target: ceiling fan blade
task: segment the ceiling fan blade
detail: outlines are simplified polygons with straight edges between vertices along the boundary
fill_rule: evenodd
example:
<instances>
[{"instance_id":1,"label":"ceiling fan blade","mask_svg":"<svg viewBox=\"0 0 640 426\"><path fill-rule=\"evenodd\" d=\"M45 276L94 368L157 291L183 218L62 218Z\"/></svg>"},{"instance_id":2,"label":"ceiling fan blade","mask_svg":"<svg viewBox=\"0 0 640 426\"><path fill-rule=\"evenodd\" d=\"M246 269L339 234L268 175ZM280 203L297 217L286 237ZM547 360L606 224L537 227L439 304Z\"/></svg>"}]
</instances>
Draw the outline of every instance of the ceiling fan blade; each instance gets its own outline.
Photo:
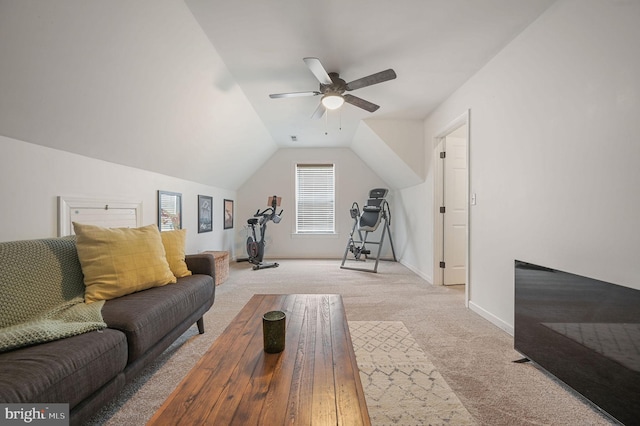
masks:
<instances>
[{"instance_id":1,"label":"ceiling fan blade","mask_svg":"<svg viewBox=\"0 0 640 426\"><path fill-rule=\"evenodd\" d=\"M322 103L319 103L319 104L315 111L311 117L313 119L320 119L324 114L326 110L326 109Z\"/></svg>"},{"instance_id":2,"label":"ceiling fan blade","mask_svg":"<svg viewBox=\"0 0 640 426\"><path fill-rule=\"evenodd\" d=\"M346 90L350 91L376 84L390 80L395 79L397 76L393 69L387 69L387 70L376 73L353 81L348 83L347 84Z\"/></svg>"},{"instance_id":3,"label":"ceiling fan blade","mask_svg":"<svg viewBox=\"0 0 640 426\"><path fill-rule=\"evenodd\" d=\"M346 102L363 109L370 112L375 112L379 107L379 106L370 102L355 96L348 94L343 95L345 102Z\"/></svg>"},{"instance_id":4,"label":"ceiling fan blade","mask_svg":"<svg viewBox=\"0 0 640 426\"><path fill-rule=\"evenodd\" d=\"M293 92L289 93L271 94L268 96L271 98L288 98L297 97L314 96L322 94L320 93L322 92L314 91L308 91L306 92Z\"/></svg>"},{"instance_id":5,"label":"ceiling fan blade","mask_svg":"<svg viewBox=\"0 0 640 426\"><path fill-rule=\"evenodd\" d=\"M332 84L332 80L318 58L312 57L302 58L308 67L321 84Z\"/></svg>"}]
</instances>

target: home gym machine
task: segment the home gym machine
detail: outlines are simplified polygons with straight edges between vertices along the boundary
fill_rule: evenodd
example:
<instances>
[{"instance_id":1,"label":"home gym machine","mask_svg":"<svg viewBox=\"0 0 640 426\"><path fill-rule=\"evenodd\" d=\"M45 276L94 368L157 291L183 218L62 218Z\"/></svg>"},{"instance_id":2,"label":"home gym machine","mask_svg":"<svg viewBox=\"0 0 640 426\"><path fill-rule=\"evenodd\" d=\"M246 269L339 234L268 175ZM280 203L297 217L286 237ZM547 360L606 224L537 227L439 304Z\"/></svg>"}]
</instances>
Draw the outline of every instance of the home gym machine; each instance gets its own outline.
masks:
<instances>
[{"instance_id":1,"label":"home gym machine","mask_svg":"<svg viewBox=\"0 0 640 426\"><path fill-rule=\"evenodd\" d=\"M278 224L281 220L282 209L279 213L276 213L276 207L279 207L281 203L281 197L273 196L268 198L268 208L262 211L258 210L254 216L247 220L249 227L249 234L247 238L246 246L248 257L247 259L243 259L253 264L253 270L277 267L280 265L275 262L263 262L265 246L265 239L267 223L272 220L274 224ZM256 231L259 225L259 239Z\"/></svg>"},{"instance_id":2,"label":"home gym machine","mask_svg":"<svg viewBox=\"0 0 640 426\"><path fill-rule=\"evenodd\" d=\"M389 206L385 198L388 193L388 189L380 188L376 188L369 191L369 198L361 214L358 204L354 202L350 210L350 215L354 220L354 224L343 257L341 268L377 273L377 269L386 233L388 233L389 240L393 257L393 261L397 261L390 230L391 214ZM367 244L378 245L378 250L375 259L375 264L373 269L344 266L349 252L353 254L356 261L366 261L371 252L367 247ZM381 236L379 241L367 241L369 234L375 232L381 223L384 222ZM353 239L356 232L359 240Z\"/></svg>"}]
</instances>

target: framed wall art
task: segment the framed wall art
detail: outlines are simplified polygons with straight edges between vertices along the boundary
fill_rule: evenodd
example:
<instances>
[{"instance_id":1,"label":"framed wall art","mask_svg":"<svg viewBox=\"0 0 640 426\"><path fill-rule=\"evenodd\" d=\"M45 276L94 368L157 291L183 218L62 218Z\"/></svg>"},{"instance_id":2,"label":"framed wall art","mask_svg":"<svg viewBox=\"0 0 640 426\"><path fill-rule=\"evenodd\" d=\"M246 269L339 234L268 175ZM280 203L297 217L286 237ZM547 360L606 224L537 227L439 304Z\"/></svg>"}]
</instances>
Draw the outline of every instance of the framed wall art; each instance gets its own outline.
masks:
<instances>
[{"instance_id":1,"label":"framed wall art","mask_svg":"<svg viewBox=\"0 0 640 426\"><path fill-rule=\"evenodd\" d=\"M182 194L178 193L158 190L158 225L160 232L180 229L182 228Z\"/></svg>"},{"instance_id":2,"label":"framed wall art","mask_svg":"<svg viewBox=\"0 0 640 426\"><path fill-rule=\"evenodd\" d=\"M213 198L210 196L198 195L198 233L211 232L213 229Z\"/></svg>"},{"instance_id":3,"label":"framed wall art","mask_svg":"<svg viewBox=\"0 0 640 426\"><path fill-rule=\"evenodd\" d=\"M233 228L234 212L234 201L232 200L225 199L224 202L224 229L229 229Z\"/></svg>"}]
</instances>

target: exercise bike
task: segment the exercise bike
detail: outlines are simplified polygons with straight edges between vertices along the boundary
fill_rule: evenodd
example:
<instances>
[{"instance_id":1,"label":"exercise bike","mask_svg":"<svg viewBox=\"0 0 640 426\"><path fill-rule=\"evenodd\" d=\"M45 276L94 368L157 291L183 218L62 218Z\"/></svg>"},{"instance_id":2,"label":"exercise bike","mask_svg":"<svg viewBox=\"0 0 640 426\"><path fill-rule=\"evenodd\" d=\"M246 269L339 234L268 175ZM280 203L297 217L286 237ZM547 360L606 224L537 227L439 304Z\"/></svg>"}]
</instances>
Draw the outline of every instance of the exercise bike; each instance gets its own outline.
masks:
<instances>
[{"instance_id":1,"label":"exercise bike","mask_svg":"<svg viewBox=\"0 0 640 426\"><path fill-rule=\"evenodd\" d=\"M281 197L274 196L270 197L268 202L270 207L262 211L258 210L254 216L246 221L250 228L249 235L246 242L246 246L248 257L246 260L254 265L253 270L263 269L268 268L277 267L280 265L275 262L263 262L265 246L265 235L268 221L273 221L274 224L278 224L281 220L281 215L283 210L276 214L276 207L280 206ZM257 231L259 225L259 240Z\"/></svg>"}]
</instances>

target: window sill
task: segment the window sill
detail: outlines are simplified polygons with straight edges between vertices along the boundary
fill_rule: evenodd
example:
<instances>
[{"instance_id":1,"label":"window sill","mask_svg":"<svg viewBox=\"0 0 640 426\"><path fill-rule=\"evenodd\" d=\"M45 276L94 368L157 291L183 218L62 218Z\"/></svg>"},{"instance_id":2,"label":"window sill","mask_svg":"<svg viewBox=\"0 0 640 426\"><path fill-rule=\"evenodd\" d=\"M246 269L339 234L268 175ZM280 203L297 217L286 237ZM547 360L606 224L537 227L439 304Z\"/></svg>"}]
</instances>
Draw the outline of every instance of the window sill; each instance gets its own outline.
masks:
<instances>
[{"instance_id":1,"label":"window sill","mask_svg":"<svg viewBox=\"0 0 640 426\"><path fill-rule=\"evenodd\" d=\"M292 239L336 239L340 238L340 234L338 233L292 233L291 236Z\"/></svg>"}]
</instances>

